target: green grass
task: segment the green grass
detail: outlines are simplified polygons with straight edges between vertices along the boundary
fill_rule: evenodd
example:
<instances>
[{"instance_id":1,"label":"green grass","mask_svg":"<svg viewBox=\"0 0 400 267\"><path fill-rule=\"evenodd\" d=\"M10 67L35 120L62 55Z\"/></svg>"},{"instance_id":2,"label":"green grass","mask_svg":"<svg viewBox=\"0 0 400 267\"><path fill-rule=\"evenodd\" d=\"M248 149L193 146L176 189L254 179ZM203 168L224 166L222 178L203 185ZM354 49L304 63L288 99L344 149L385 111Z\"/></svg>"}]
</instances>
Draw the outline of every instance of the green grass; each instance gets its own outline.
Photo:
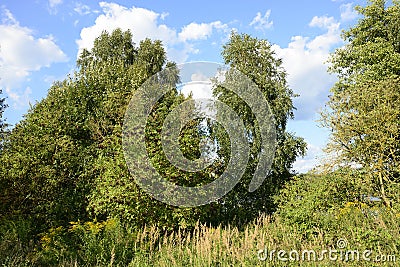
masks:
<instances>
[{"instance_id":1,"label":"green grass","mask_svg":"<svg viewBox=\"0 0 400 267\"><path fill-rule=\"evenodd\" d=\"M0 237L0 261L3 266L195 266L362 266L398 266L396 262L379 263L368 261L330 261L327 255L323 261L278 261L276 251L273 262L269 259L262 261L258 259L257 252L266 248L269 252L273 250L284 250L288 253L294 249L300 253L305 250L313 250L320 254L322 250L338 249L337 240L343 237L347 242L345 250L357 250L361 253L367 249L372 251L371 259L379 254L400 256L400 219L398 214L384 208L368 208L348 203L335 211L322 227L311 229L307 231L276 216L262 215L256 220L240 230L233 226L222 226L212 227L198 224L193 230L180 230L164 233L155 227L145 227L138 231L113 219L102 222L70 222L68 227L51 228L46 233L30 236L34 229L26 220L2 222Z\"/></svg>"}]
</instances>

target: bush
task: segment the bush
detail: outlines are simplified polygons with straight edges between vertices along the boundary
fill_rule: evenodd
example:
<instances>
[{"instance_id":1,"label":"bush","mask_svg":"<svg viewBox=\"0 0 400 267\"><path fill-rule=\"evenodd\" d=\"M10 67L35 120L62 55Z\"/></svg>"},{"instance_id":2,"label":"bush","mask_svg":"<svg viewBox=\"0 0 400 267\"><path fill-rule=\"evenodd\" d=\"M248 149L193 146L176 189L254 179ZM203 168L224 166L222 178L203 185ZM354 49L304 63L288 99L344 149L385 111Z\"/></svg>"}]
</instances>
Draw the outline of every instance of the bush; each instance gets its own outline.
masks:
<instances>
[{"instance_id":1,"label":"bush","mask_svg":"<svg viewBox=\"0 0 400 267\"><path fill-rule=\"evenodd\" d=\"M34 255L35 240L32 238L33 234L33 230L31 222L29 220L25 220L21 218L14 218L14 220L9 219L0 221L0 266L31 266L33 261Z\"/></svg>"},{"instance_id":2,"label":"bush","mask_svg":"<svg viewBox=\"0 0 400 267\"><path fill-rule=\"evenodd\" d=\"M335 215L340 208L348 202L361 203L365 198L366 192L359 182L361 178L359 172L346 169L342 169L332 173L323 175L321 174L309 174L297 176L285 186L275 198L278 209L277 214L286 222L292 225L296 225L300 229L308 233L314 231L318 228L330 228L335 221Z\"/></svg>"}]
</instances>

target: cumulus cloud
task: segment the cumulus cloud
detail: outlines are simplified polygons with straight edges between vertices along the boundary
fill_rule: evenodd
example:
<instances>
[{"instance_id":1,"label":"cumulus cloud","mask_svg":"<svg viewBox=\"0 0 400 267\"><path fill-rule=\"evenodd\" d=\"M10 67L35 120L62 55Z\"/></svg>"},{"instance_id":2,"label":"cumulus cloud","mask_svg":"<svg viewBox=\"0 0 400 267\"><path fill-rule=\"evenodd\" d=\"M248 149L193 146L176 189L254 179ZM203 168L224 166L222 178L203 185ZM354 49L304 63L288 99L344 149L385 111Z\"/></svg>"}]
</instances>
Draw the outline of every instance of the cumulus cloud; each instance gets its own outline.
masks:
<instances>
[{"instance_id":1,"label":"cumulus cloud","mask_svg":"<svg viewBox=\"0 0 400 267\"><path fill-rule=\"evenodd\" d=\"M319 17L320 16L314 16L309 24L309 26L314 27L326 28L330 28L336 24L335 21L336 20L332 17L323 16Z\"/></svg>"},{"instance_id":2,"label":"cumulus cloud","mask_svg":"<svg viewBox=\"0 0 400 267\"><path fill-rule=\"evenodd\" d=\"M273 21L271 21L269 20L271 12L271 10L267 10L263 17L260 12L258 12L249 25L254 27L257 30L265 30L271 28L273 25Z\"/></svg>"},{"instance_id":3,"label":"cumulus cloud","mask_svg":"<svg viewBox=\"0 0 400 267\"><path fill-rule=\"evenodd\" d=\"M329 52L333 45L338 43L341 41L340 34L340 23L336 22L336 20L332 17L325 17L327 16L319 17L315 16L312 20L309 25L311 27L318 27L328 31L324 34L316 37L306 46L312 51L318 51Z\"/></svg>"},{"instance_id":4,"label":"cumulus cloud","mask_svg":"<svg viewBox=\"0 0 400 267\"><path fill-rule=\"evenodd\" d=\"M25 90L20 97L15 88L28 79L30 74L34 71L38 71L43 67L49 67L52 63L59 62L64 62L68 60L67 56L64 53L56 44L54 38L50 36L39 38L35 38L31 29L20 26L18 22L14 17L9 10L3 8L2 13L2 23L0 26L1 45L0 56L0 78L0 86L5 87L6 91L10 98L18 103L24 103L21 99L25 99L30 93L31 89Z\"/></svg>"},{"instance_id":5,"label":"cumulus cloud","mask_svg":"<svg viewBox=\"0 0 400 267\"><path fill-rule=\"evenodd\" d=\"M311 27L318 27L326 32L313 38L301 36L296 36L292 37L291 41L285 49L275 44L273 47L279 57L283 59L283 66L288 73L288 82L291 88L301 96L293 100L297 108L296 115L296 119L303 120L313 119L323 104L327 99L328 92L334 81L334 77L328 74L326 62L333 47L341 43L340 32L340 24L332 17L323 16L321 17L315 16L308 25Z\"/></svg>"},{"instance_id":6,"label":"cumulus cloud","mask_svg":"<svg viewBox=\"0 0 400 267\"><path fill-rule=\"evenodd\" d=\"M281 47L275 44L273 47L279 57L283 58L283 66L288 73L288 82L290 87L300 96L294 99L294 104L297 109L295 113L296 118L296 122L304 122L311 128L316 126L314 120L318 117L318 113L328 99L329 91L336 79L334 76L327 73L327 62L330 53L336 47L342 45L340 23L332 17L324 16L314 16L308 26L321 29L322 33L314 37L300 36L293 36L287 47ZM313 132L305 130L304 126L294 124L293 128L304 132L300 135L304 137L309 144L307 155L303 158L298 158L294 165L294 169L301 173L307 172L318 164L324 155L320 145L315 145L316 139L320 139L320 135L326 135L321 129L315 129Z\"/></svg>"},{"instance_id":7,"label":"cumulus cloud","mask_svg":"<svg viewBox=\"0 0 400 267\"><path fill-rule=\"evenodd\" d=\"M196 110L204 116L208 116L213 117L216 115L216 109L214 105L206 100L215 99L212 94L212 82L208 79L203 81L197 80L199 79L194 77L198 74L192 74L193 82L189 82L182 86L181 92L187 97L191 94L196 103Z\"/></svg>"},{"instance_id":8,"label":"cumulus cloud","mask_svg":"<svg viewBox=\"0 0 400 267\"><path fill-rule=\"evenodd\" d=\"M18 24L17 20L15 18L9 10L5 8L2 8L2 24Z\"/></svg>"},{"instance_id":9,"label":"cumulus cloud","mask_svg":"<svg viewBox=\"0 0 400 267\"><path fill-rule=\"evenodd\" d=\"M341 17L341 21L347 22L345 21L351 21L357 18L358 17L358 13L354 10L353 5L352 3L348 3L346 4L342 4L340 7Z\"/></svg>"},{"instance_id":10,"label":"cumulus cloud","mask_svg":"<svg viewBox=\"0 0 400 267\"><path fill-rule=\"evenodd\" d=\"M215 29L227 29L227 24L223 24L219 21L215 21L217 22L207 23L203 23L199 24L194 22L189 24L189 25L184 26L182 30L179 34L179 39L183 41L192 40L207 39L212 33L214 28Z\"/></svg>"},{"instance_id":11,"label":"cumulus cloud","mask_svg":"<svg viewBox=\"0 0 400 267\"><path fill-rule=\"evenodd\" d=\"M92 49L95 38L100 35L103 30L111 31L117 28L124 30L131 30L133 34L133 41L137 43L146 38L161 40L165 46L169 58L177 62L184 62L187 58L189 54L198 52L189 41L207 39L212 33L214 29L225 29L227 26L218 21L200 24L192 23L183 27L181 32L178 33L175 29L169 27L164 24L160 23L168 14L164 13L160 14L148 9L134 7L128 8L115 3L100 2L99 4L102 10L101 14L97 18L94 25L81 29L80 38L77 42L79 49L79 54L85 48Z\"/></svg>"},{"instance_id":12,"label":"cumulus cloud","mask_svg":"<svg viewBox=\"0 0 400 267\"><path fill-rule=\"evenodd\" d=\"M190 93L194 99L202 99L206 98L208 99L213 97L212 94L212 84L210 78L205 75L201 73L193 73L191 76L191 82L187 83L182 87L181 92L187 97Z\"/></svg>"},{"instance_id":13,"label":"cumulus cloud","mask_svg":"<svg viewBox=\"0 0 400 267\"><path fill-rule=\"evenodd\" d=\"M295 163L293 164L293 168L296 172L301 173L305 173L317 166L321 161L323 153L323 150L319 147L312 144L308 144L307 149L307 153L305 157L297 159Z\"/></svg>"}]
</instances>

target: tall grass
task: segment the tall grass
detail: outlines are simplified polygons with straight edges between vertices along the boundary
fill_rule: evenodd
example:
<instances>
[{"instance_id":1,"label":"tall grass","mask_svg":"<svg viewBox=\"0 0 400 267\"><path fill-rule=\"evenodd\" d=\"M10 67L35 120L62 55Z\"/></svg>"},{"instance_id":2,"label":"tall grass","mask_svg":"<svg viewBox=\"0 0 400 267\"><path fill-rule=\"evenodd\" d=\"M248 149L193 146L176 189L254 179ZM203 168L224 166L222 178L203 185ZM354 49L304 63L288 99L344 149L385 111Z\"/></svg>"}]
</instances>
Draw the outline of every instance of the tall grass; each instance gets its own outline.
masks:
<instances>
[{"instance_id":1,"label":"tall grass","mask_svg":"<svg viewBox=\"0 0 400 267\"><path fill-rule=\"evenodd\" d=\"M367 249L373 251L372 257L379 254L400 256L400 227L399 216L392 212L383 209L373 212L364 210L354 205L349 204L340 209L324 227L312 229L311 233L284 221L278 216L260 215L258 219L243 228L232 226L220 226L214 227L198 224L191 230L180 229L172 232L164 232L153 226L145 227L138 231L113 219L102 222L71 222L70 226L54 228L38 236L36 242L28 238L29 226L21 221L1 228L0 253L2 266L195 266L365 266L398 266L396 262L349 261L331 261L327 256L324 260L280 261L277 257L277 250L293 251L314 250L318 253L325 249L339 249L337 242L340 238L347 240L347 249L363 251ZM275 250L274 258L263 261L258 258L258 251L265 249L269 252Z\"/></svg>"}]
</instances>

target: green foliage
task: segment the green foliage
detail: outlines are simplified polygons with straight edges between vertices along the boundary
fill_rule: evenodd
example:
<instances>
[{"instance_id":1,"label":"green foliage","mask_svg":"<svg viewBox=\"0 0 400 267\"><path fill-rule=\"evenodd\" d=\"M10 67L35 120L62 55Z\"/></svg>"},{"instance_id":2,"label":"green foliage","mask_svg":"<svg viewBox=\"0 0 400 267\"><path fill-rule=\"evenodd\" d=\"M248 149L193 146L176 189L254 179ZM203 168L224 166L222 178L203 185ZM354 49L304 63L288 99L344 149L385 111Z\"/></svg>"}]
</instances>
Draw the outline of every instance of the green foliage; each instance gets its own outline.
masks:
<instances>
[{"instance_id":1,"label":"green foliage","mask_svg":"<svg viewBox=\"0 0 400 267\"><path fill-rule=\"evenodd\" d=\"M75 97L71 92L72 86L70 82L66 81L52 87L47 98L36 105L26 116L24 120L13 128L1 158L1 180L4 185L2 195L2 211L9 214L16 213L28 214L33 217L39 219L39 224L45 219L42 215L46 214L48 222L61 222L72 216L82 216L82 205L84 201L85 173L92 157L86 149L90 144L87 138L89 132L83 126L82 120L78 119L82 113L78 104L73 105L73 101L68 103L72 105L64 105L68 100Z\"/></svg>"},{"instance_id":2,"label":"green foliage","mask_svg":"<svg viewBox=\"0 0 400 267\"><path fill-rule=\"evenodd\" d=\"M367 249L372 251L371 260L377 255L398 255L400 248L399 233L400 217L385 208L371 207L355 202L347 202L335 210L336 221L317 229L312 233L306 235L302 225L292 224L278 214L271 217L262 215L242 230L233 225L212 227L198 224L190 231L185 229L164 233L157 227L149 226L138 229L122 223L114 218L104 221L71 222L64 227L54 227L39 236L39 241L32 242L29 224L23 220L5 223L0 229L0 264L7 266L199 266L366 266L396 266L396 262L388 261L386 263L360 260L346 261L340 259L339 252L337 261L330 261L327 254L324 260L314 261L278 261L276 251L273 260L260 261L257 257L257 252L261 249L276 250L295 251L313 250L320 255L323 250L338 249L337 243L338 239L346 239L347 247L343 250L357 250L361 253Z\"/></svg>"},{"instance_id":3,"label":"green foliage","mask_svg":"<svg viewBox=\"0 0 400 267\"><path fill-rule=\"evenodd\" d=\"M259 212L270 212L274 209L271 197L283 183L292 177L291 169L293 163L298 156L304 155L306 147L304 140L286 131L286 125L289 119L293 118L293 106L292 99L295 95L286 83L286 73L282 67L282 61L276 57L268 41L250 37L249 35L232 33L229 42L225 45L222 53L225 63L238 70L252 80L263 94L271 109L275 122L277 143L275 157L273 162L272 169L269 173L265 173L266 179L259 189L252 193L248 192L248 186L257 165L261 139L255 116L248 105L238 96L230 90L220 86L215 89L213 93L223 102L230 106L240 117L245 125L250 146L250 159L244 176L236 187L222 200L225 204L227 217L235 213L236 219L245 220L257 216ZM226 163L229 159L229 148L228 138L224 137L225 133L222 128L217 126L214 130L215 134L219 140L219 144L221 148L219 155ZM227 75L231 81L235 81L234 73L228 71ZM239 85L241 81L236 81Z\"/></svg>"},{"instance_id":4,"label":"green foliage","mask_svg":"<svg viewBox=\"0 0 400 267\"><path fill-rule=\"evenodd\" d=\"M5 142L2 135L0 154L0 265L9 266L271 266L305 265L343 266L344 262L327 260L319 262L262 262L257 259L257 250L266 248L287 251L309 249L319 251L336 247L338 238L346 238L350 249L371 249L377 254L398 255L400 248L399 118L400 2L395 0L388 8L382 0L372 0L369 6L356 8L364 16L355 27L345 32L343 37L349 43L332 54L330 70L340 77L322 119L333 131L330 149L339 155L331 172L320 174L307 174L294 177L291 168L297 156L305 154L304 140L286 131L286 124L293 116L293 94L286 82L286 74L267 41L233 33L222 54L226 63L242 72L255 82L266 98L275 117L277 137L277 147L272 169L259 189L249 194L248 185L256 167L260 144L260 134L256 120L249 106L235 94L217 86L215 94L239 114L244 122L250 144L250 161L243 178L233 191L217 202L194 208L175 208L154 200L138 186L126 166L121 140L124 114L133 93L151 76L166 67L172 67L170 80L179 83L179 72L173 63L167 63L164 49L159 41L144 40L137 46L132 41L132 34L118 29L110 33L104 32L96 39L93 50L84 50L78 60L76 74L51 86L46 98L35 104L21 122L14 127ZM170 181L180 185L193 186L208 183L223 172L229 159L231 143L221 125L207 120L191 120L179 133L179 146L186 158L195 159L200 157L199 145L203 138L210 138L218 143L217 158L214 164L200 173L183 172L170 164L161 147L161 128L167 115L186 99L174 88L154 106L146 126L145 137L148 153L156 169ZM0 134L4 133L6 125L2 117L5 106L4 99L0 99ZM350 266L372 266L375 262L345 262ZM378 191L383 201L371 201ZM273 215L259 215L259 212L273 212ZM257 219L244 225L239 222L247 222L258 215Z\"/></svg>"},{"instance_id":5,"label":"green foliage","mask_svg":"<svg viewBox=\"0 0 400 267\"><path fill-rule=\"evenodd\" d=\"M35 241L33 238L34 234L34 230L30 221L20 217L18 218L13 218L13 220L8 220L8 219L0 221L0 264L3 266L32 266L32 258L34 258Z\"/></svg>"},{"instance_id":6,"label":"green foliage","mask_svg":"<svg viewBox=\"0 0 400 267\"><path fill-rule=\"evenodd\" d=\"M386 191L388 186L392 183L399 183L400 165L399 141L400 135L400 112L398 108L400 104L400 78L387 78L386 80L380 81L368 81L351 86L345 91L335 93L331 98L329 106L333 112L324 115L325 124L330 126L334 130L332 134L332 141L329 147L330 151L341 151L339 161L346 163L355 163L359 164L368 170L364 178L376 192L384 198L388 197ZM392 193L390 197L396 197Z\"/></svg>"},{"instance_id":7,"label":"green foliage","mask_svg":"<svg viewBox=\"0 0 400 267\"><path fill-rule=\"evenodd\" d=\"M368 195L367 187L362 186L362 175L357 171L349 169L340 169L335 172L323 175L321 174L307 174L298 176L283 187L279 194L275 196L275 200L278 206L278 216L287 223L295 226L303 231L307 234L312 233L322 228L328 229L337 226L336 218L338 210L347 203L361 203L366 202Z\"/></svg>"},{"instance_id":8,"label":"green foliage","mask_svg":"<svg viewBox=\"0 0 400 267\"><path fill-rule=\"evenodd\" d=\"M383 80L388 76L393 74L400 75L400 14L400 2L396 0L392 1L392 6L387 6L387 1L383 0L368 0L369 4L365 7L357 6L356 9L362 17L355 26L344 32L342 38L349 43L342 48L340 48L332 55L331 60L332 65L330 71L337 74L340 80L333 91L339 91L345 89L347 85L360 79L365 80Z\"/></svg>"},{"instance_id":9,"label":"green foliage","mask_svg":"<svg viewBox=\"0 0 400 267\"><path fill-rule=\"evenodd\" d=\"M333 94L327 104L327 108L322 114L322 124L332 130L331 140L327 150L338 155L333 161L332 165L343 164L359 164L368 171L365 179L376 191L376 195L380 195L389 207L392 201L388 197L386 191L390 184L399 182L399 156L400 124L399 104L400 46L400 1L393 1L392 6L386 6L386 2L382 0L372 0L367 7L357 7L357 11L363 16L354 27L344 32L343 37L348 43L333 54L331 58L332 65L330 71L338 75L339 80L332 89Z\"/></svg>"},{"instance_id":10,"label":"green foliage","mask_svg":"<svg viewBox=\"0 0 400 267\"><path fill-rule=\"evenodd\" d=\"M6 123L4 118L3 117L4 112L7 107L7 105L5 102L5 98L0 98L0 153L1 153L6 136L8 132L7 129L8 124ZM0 88L0 95L2 94L2 90Z\"/></svg>"},{"instance_id":11,"label":"green foliage","mask_svg":"<svg viewBox=\"0 0 400 267\"><path fill-rule=\"evenodd\" d=\"M38 226L38 232L53 227L64 226L71 221L117 217L137 228L147 224L156 224L165 229L192 227L199 221L214 223L235 218L246 222L261 211L271 210L272 202L268 200L275 191L278 185L290 177L290 168L296 157L304 152L305 146L303 140L285 132L286 121L292 117L292 91L286 86L285 74L281 67L281 61L275 58L267 41L232 34L231 41L225 46L223 54L227 63L242 71L257 83L268 100L276 118L276 128L278 132L278 146L273 171L267 183L255 193L248 193L246 185L251 177L257 162L251 162L244 180L229 196L217 203L187 209L168 206L153 199L136 184L125 163L122 146L122 125L126 108L133 93L150 77L165 67L170 69L169 75L173 86L179 82L179 73L174 63L166 63L166 55L160 41L143 40L137 47L132 41L132 34L118 29L111 33L103 32L95 41L93 50L84 50L77 61L78 68L74 75L61 82L55 83L50 89L46 98L35 104L21 122L15 126L1 156L1 213L6 216L21 214L32 217ZM170 164L162 149L161 140L161 130L165 117L186 98L173 88L154 107L147 122L145 139L148 153L153 164L163 177L176 184L187 186L196 186L209 183L224 171L228 157L221 157L211 166L201 172L184 172ZM199 145L202 139L220 130L219 125L213 125L214 130L207 131L201 126L202 120L192 120L179 134L180 149L187 158L195 159L200 157ZM254 118L238 99L229 97L222 91L220 97L241 114L250 134L257 133L257 127L254 123ZM220 156L230 152L230 139L223 135L214 135L219 138ZM256 134L251 156L255 158L259 148L259 139ZM234 51L239 48L243 51L263 51L259 54L243 55ZM252 64L243 65L247 61Z\"/></svg>"},{"instance_id":12,"label":"green foliage","mask_svg":"<svg viewBox=\"0 0 400 267\"><path fill-rule=\"evenodd\" d=\"M160 42L142 41L137 49L133 46L131 33L116 30L111 34L104 32L96 41L93 51L84 51L77 62L80 67L74 76L53 85L46 98L35 104L22 121L15 126L1 156L0 180L2 185L1 202L1 214L21 214L35 218L39 231L43 228L59 225L71 221L82 220L94 214L87 211L87 207L91 205L89 195L100 186L95 183L101 177L107 176L111 169L110 165L99 166L110 153L110 162L117 162L121 157L121 150L115 149L120 146L121 128L125 108L133 91L137 88L149 77L159 70L165 64L165 54ZM149 59L149 53L155 57ZM127 173L125 166L123 172Z\"/></svg>"},{"instance_id":13,"label":"green foliage","mask_svg":"<svg viewBox=\"0 0 400 267\"><path fill-rule=\"evenodd\" d=\"M336 247L336 241L340 238L345 238L348 242L347 249L357 249L361 251L367 249L374 251L386 251L391 255L396 254L399 249L399 243L395 237L400 233L396 229L400 222L400 215L396 209L387 208L382 201L371 197L372 191L369 184L364 183L364 176L368 173L364 170L356 170L349 168L340 168L334 172L325 174L308 174L296 177L293 181L287 183L275 198L278 208L275 217L278 222L299 230L299 241L302 245L309 240L318 240L322 238L325 244L331 244Z\"/></svg>"},{"instance_id":14,"label":"green foliage","mask_svg":"<svg viewBox=\"0 0 400 267\"><path fill-rule=\"evenodd\" d=\"M3 147L6 141L9 132L7 128L8 126L3 117L4 112L7 107L7 105L5 102L5 98L0 98L0 160L3 152ZM6 188L7 184L4 180L5 179L0 179L0 218L2 213L1 211L5 208L5 205L3 201L4 197L2 197L4 189ZM2 175L2 170L0 166L0 175ZM0 93L1 95L2 91L0 88Z\"/></svg>"},{"instance_id":15,"label":"green foliage","mask_svg":"<svg viewBox=\"0 0 400 267\"><path fill-rule=\"evenodd\" d=\"M42 234L39 243L41 247L35 260L37 264L44 266L53 266L65 262L85 264L85 266L104 266L116 262L116 266L126 266L136 254L138 252L134 246L135 240L135 234L124 228L118 220L111 219L103 222L88 221L84 223L78 222L70 222L70 226L64 227L51 228L47 232Z\"/></svg>"}]
</instances>

